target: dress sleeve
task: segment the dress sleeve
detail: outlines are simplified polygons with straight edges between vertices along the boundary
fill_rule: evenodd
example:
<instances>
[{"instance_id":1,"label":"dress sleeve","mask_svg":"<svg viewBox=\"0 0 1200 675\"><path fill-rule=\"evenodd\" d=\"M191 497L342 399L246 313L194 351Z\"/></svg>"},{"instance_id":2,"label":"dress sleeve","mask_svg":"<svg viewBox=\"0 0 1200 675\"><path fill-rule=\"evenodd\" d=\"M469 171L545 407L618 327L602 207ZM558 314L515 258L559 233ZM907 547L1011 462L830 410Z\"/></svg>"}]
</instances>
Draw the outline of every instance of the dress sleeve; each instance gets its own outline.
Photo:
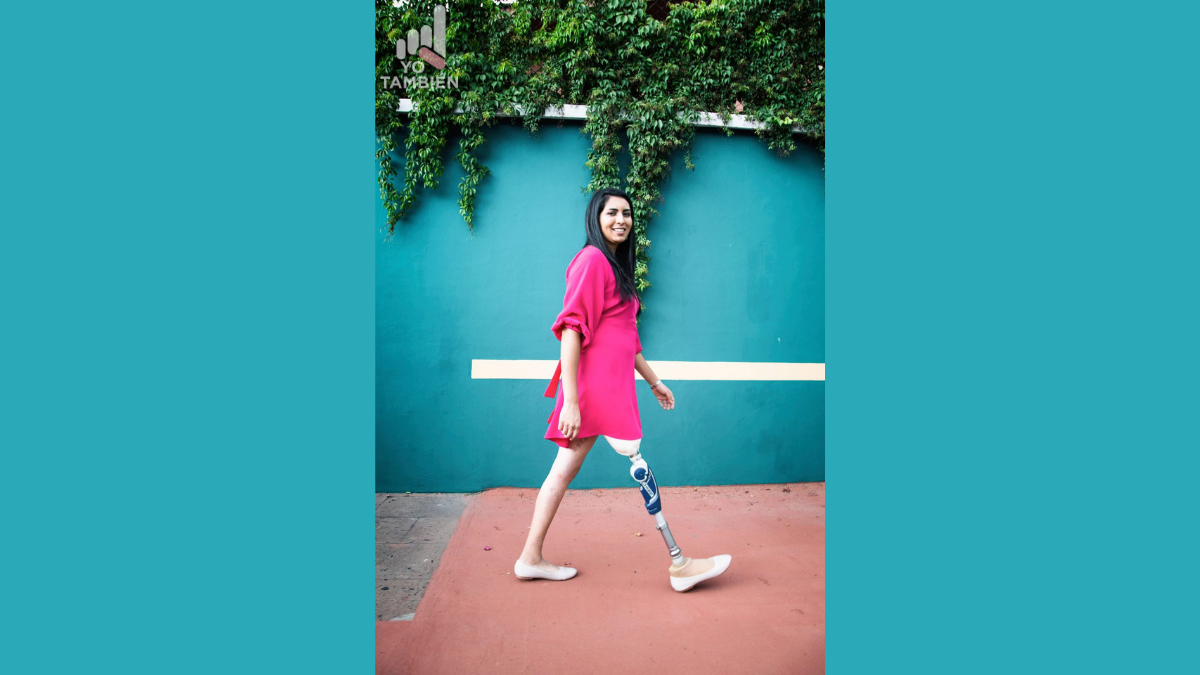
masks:
<instances>
[{"instance_id":1,"label":"dress sleeve","mask_svg":"<svg viewBox=\"0 0 1200 675\"><path fill-rule=\"evenodd\" d=\"M582 335L582 347L586 349L599 323L603 308L605 293L605 267L609 267L607 260L602 256L584 254L580 256L568 270L566 290L563 309L552 326L552 331L561 342L563 328L574 330Z\"/></svg>"}]
</instances>

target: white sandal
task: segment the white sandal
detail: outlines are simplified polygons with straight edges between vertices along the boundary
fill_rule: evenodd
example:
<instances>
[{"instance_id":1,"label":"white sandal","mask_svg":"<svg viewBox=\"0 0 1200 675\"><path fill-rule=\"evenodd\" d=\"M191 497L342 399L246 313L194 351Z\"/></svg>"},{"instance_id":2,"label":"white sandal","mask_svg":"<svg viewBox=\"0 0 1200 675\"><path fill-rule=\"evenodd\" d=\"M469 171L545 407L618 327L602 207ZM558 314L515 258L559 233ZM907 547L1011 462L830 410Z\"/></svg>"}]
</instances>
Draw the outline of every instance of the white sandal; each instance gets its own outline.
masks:
<instances>
[{"instance_id":1,"label":"white sandal","mask_svg":"<svg viewBox=\"0 0 1200 675\"><path fill-rule=\"evenodd\" d=\"M549 573L537 568L525 564L518 560L514 566L514 573L517 578L526 580L535 579L564 580L570 579L577 574L577 569L569 567L555 566L557 571L554 573Z\"/></svg>"}]
</instances>

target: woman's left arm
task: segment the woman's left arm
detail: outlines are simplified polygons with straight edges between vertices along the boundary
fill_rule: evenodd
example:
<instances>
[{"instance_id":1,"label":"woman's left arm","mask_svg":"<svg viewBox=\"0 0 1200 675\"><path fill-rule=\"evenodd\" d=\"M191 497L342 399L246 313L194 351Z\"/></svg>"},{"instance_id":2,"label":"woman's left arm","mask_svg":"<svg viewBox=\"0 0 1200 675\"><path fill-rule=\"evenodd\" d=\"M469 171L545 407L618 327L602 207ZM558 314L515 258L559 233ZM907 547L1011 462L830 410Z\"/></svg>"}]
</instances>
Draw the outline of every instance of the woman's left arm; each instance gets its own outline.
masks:
<instances>
[{"instance_id":1,"label":"woman's left arm","mask_svg":"<svg viewBox=\"0 0 1200 675\"><path fill-rule=\"evenodd\" d=\"M652 387L653 392L661 406L666 410L673 409L675 402L673 394L666 384L662 383L657 377L649 365L640 352L635 356L635 369Z\"/></svg>"}]
</instances>

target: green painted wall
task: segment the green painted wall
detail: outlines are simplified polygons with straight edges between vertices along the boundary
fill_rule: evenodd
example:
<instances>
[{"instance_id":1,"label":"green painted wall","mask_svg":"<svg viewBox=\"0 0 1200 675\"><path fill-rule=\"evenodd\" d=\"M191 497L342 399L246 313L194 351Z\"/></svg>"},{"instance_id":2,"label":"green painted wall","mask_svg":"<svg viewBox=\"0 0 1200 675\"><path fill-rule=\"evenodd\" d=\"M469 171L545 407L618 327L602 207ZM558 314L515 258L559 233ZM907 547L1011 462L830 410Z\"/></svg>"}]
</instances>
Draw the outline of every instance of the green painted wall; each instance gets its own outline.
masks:
<instances>
[{"instance_id":1,"label":"green painted wall","mask_svg":"<svg viewBox=\"0 0 1200 675\"><path fill-rule=\"evenodd\" d=\"M547 381L470 379L470 359L558 359L559 344L549 329L561 307L565 267L582 244L588 141L577 124L549 122L536 138L515 125L490 128L480 159L493 170L479 192L474 238L461 220L456 201L461 169L453 159L457 138L448 143L446 172L438 189L423 191L412 214L388 239L383 207L377 204L376 313L376 482L378 492L474 491L497 486L540 486L558 448L542 438L554 401L543 396ZM640 333L647 360L824 362L824 177L820 153L806 146L782 159L751 134L698 130L694 148L695 171L687 171L678 152L657 218L650 224L652 267ZM663 485L763 483L824 480L824 382L671 381L678 403L673 411L659 409L644 382L638 388L644 435L642 451ZM599 439L572 487L631 487L627 462Z\"/></svg>"}]
</instances>

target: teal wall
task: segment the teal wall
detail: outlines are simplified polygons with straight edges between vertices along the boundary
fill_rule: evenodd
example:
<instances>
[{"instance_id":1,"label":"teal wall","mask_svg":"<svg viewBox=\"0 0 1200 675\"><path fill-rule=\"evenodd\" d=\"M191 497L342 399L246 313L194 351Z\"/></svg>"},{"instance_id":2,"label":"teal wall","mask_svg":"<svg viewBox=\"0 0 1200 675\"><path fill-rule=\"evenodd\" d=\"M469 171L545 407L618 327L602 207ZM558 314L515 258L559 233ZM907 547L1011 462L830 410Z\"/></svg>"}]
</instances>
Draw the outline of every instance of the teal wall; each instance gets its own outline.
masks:
<instances>
[{"instance_id":1,"label":"teal wall","mask_svg":"<svg viewBox=\"0 0 1200 675\"><path fill-rule=\"evenodd\" d=\"M422 191L412 214L387 238L385 212L376 198L376 483L378 492L476 491L494 486L540 486L558 448L543 437L554 401L543 396L547 381L470 379L471 359L558 359L560 345L549 329L561 307L566 265L582 245L588 142L578 124L549 122L535 138L519 127L505 124L490 129L480 159L493 170L479 190L473 238L457 210L457 184L463 172L453 157L458 138L452 138L444 155L448 166L438 189ZM824 176L819 152L807 146L782 159L748 131L727 137L720 131L700 129L694 143L695 172L686 169L678 152L656 218L650 223L651 275L640 331L645 356L652 361L756 361L824 363ZM824 480L824 382L671 381L678 405L671 411L662 411L643 382L638 388L644 435L642 450L663 485L765 483ZM574 484L578 488L631 486L627 462L599 439Z\"/></svg>"}]
</instances>

